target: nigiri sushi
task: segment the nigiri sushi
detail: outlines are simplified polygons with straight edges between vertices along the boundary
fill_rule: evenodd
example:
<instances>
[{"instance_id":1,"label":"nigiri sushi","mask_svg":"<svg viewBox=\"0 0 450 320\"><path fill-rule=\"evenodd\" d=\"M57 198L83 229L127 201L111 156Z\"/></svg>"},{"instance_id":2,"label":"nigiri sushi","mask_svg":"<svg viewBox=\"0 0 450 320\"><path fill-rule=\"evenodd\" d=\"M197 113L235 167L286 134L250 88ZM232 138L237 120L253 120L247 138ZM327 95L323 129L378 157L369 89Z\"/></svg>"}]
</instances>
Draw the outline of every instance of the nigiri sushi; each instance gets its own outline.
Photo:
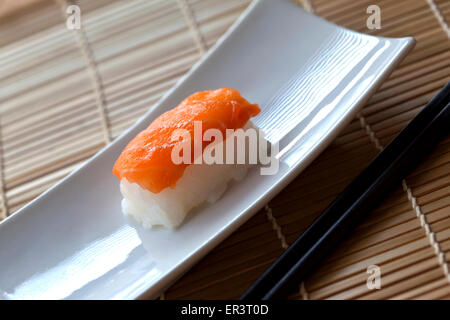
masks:
<instances>
[{"instance_id":1,"label":"nigiri sushi","mask_svg":"<svg viewBox=\"0 0 450 320\"><path fill-rule=\"evenodd\" d=\"M207 148L219 143L223 149L227 139L234 139L234 135L227 135L229 129L245 129L253 127L249 119L260 112L259 105L248 102L237 90L226 88L194 93L183 101L175 108L164 113L157 118L143 131L138 134L125 148L114 165L113 173L120 181L120 189L123 197L122 204L122 212L133 217L147 228L158 225L170 228L177 228L192 209L204 203L217 201L225 191L230 180L241 180L246 174L250 163L206 163L200 159ZM203 141L203 134L209 129L215 130L225 137L223 141ZM174 149L180 150L183 157L189 160L184 162L174 161ZM189 134L182 139L174 139L174 135L180 129ZM199 122L201 126L200 147L195 127Z\"/></svg>"}]
</instances>

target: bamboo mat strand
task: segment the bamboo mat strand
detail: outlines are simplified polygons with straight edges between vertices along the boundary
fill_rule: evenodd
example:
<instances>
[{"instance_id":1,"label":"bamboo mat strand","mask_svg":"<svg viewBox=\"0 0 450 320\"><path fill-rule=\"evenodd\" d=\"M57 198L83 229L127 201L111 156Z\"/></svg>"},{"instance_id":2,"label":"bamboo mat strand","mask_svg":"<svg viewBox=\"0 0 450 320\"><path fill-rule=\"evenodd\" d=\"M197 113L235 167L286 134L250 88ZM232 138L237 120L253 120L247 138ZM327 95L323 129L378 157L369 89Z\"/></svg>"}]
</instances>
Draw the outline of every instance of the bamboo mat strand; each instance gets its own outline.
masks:
<instances>
[{"instance_id":1,"label":"bamboo mat strand","mask_svg":"<svg viewBox=\"0 0 450 320\"><path fill-rule=\"evenodd\" d=\"M447 37L450 38L450 29L449 25L446 20L443 14L435 1L436 0L427 0L428 3L433 13L439 22L440 24L447 34Z\"/></svg>"},{"instance_id":2,"label":"bamboo mat strand","mask_svg":"<svg viewBox=\"0 0 450 320\"><path fill-rule=\"evenodd\" d=\"M197 21L193 15L193 13L190 6L186 0L177 0L186 21L192 34L200 54L201 55L205 54L207 50L207 46L204 39L202 34L199 29L197 22Z\"/></svg>"},{"instance_id":3,"label":"bamboo mat strand","mask_svg":"<svg viewBox=\"0 0 450 320\"><path fill-rule=\"evenodd\" d=\"M0 128L0 221L4 219L8 216L9 211L5 189L4 176L4 167L3 162L4 164L3 155L3 146L1 142L2 140L1 125Z\"/></svg>"},{"instance_id":4,"label":"bamboo mat strand","mask_svg":"<svg viewBox=\"0 0 450 320\"><path fill-rule=\"evenodd\" d=\"M0 219L10 215L65 176L126 129L149 109L217 40L249 4L250 0L169 0L99 1L36 0L28 6L18 6L0 14ZM450 2L446 0L360 0L295 0L306 10L345 27L370 34L391 37L414 36L417 41L416 47L339 136L306 170L258 213L163 293L159 299L208 299L237 298L308 226L320 213L423 107L450 78L450 45L449 36ZM450 138L447 138L360 226L301 284L290 299L449 299L450 217ZM65 29L66 7L70 2L79 5L82 13L82 28L74 33ZM373 3L381 8L382 29L368 30L366 8ZM366 270L369 265L378 265L381 271L382 290L369 290L366 284L368 276Z\"/></svg>"},{"instance_id":5,"label":"bamboo mat strand","mask_svg":"<svg viewBox=\"0 0 450 320\"><path fill-rule=\"evenodd\" d=\"M76 38L84 59L91 79L92 85L94 89L98 111L101 121L103 133L105 140L106 145L112 141L110 133L110 128L106 112L106 98L104 93L102 80L96 65L95 59L86 34L82 26L81 29L75 31ZM68 18L65 10L68 6L72 4L76 4L76 1L58 0L61 6L62 13L64 18Z\"/></svg>"}]
</instances>

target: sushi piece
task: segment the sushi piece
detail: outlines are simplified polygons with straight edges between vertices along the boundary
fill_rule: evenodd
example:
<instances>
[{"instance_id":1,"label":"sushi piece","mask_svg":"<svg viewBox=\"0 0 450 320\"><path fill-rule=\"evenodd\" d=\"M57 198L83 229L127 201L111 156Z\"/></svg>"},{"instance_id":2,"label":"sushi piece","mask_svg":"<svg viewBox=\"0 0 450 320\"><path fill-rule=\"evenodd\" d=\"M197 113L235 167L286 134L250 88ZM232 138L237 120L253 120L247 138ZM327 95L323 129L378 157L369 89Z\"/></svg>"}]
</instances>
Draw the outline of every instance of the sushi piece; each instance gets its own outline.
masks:
<instances>
[{"instance_id":1,"label":"sushi piece","mask_svg":"<svg viewBox=\"0 0 450 320\"><path fill-rule=\"evenodd\" d=\"M234 139L233 135L227 135L227 129L246 129L252 127L249 119L260 112L259 106L244 99L237 90L226 88L199 92L188 97L177 107L161 115L150 124L148 128L137 135L127 146L117 160L113 169L113 174L120 179L120 189L123 196L122 209L124 213L131 216L148 228L157 225L172 228L178 227L192 209L206 202L215 202L221 197L230 181L243 179L250 164L239 164L235 162L231 164L221 163L208 164L198 158L203 156L204 150L211 144L218 143L225 150L226 139ZM183 147L182 143L189 143L190 147L182 152L190 161L179 163L173 160L173 149ZM223 135L223 141L203 141L203 134L209 129L217 129ZM184 139L173 139L174 132L181 129L190 134ZM201 123L200 154L195 149L199 144L194 127Z\"/></svg>"}]
</instances>

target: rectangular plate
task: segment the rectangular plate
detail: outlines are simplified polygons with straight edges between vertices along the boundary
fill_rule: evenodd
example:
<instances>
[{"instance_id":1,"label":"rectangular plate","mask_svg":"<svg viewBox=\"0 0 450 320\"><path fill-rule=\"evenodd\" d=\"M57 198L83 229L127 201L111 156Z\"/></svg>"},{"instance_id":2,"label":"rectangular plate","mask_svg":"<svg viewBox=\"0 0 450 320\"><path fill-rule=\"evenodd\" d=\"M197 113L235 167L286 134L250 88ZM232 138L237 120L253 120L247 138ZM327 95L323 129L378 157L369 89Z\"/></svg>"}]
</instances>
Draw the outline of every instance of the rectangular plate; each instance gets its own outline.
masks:
<instances>
[{"instance_id":1,"label":"rectangular plate","mask_svg":"<svg viewBox=\"0 0 450 320\"><path fill-rule=\"evenodd\" d=\"M88 163L0 224L0 295L7 299L33 298L48 299L131 299L143 296L154 298L208 252L240 226L281 190L320 153L355 115L358 110L412 47L415 41L411 38L391 39L367 36L340 28L304 11L289 1L260 0L254 2L206 56L155 106L136 124L110 145L92 158ZM159 115L175 106L187 96L196 91L224 87L236 87L248 100L264 107L268 100L285 84L295 85L296 80L300 79L298 103L309 108L311 116L297 126L289 129L289 134L297 143L284 155L277 175L261 176L256 167L245 180L232 186L216 204L201 209L190 216L180 229L174 231L162 229L147 230L126 219L121 213L119 183L111 173L112 166L125 145Z\"/></svg>"}]
</instances>

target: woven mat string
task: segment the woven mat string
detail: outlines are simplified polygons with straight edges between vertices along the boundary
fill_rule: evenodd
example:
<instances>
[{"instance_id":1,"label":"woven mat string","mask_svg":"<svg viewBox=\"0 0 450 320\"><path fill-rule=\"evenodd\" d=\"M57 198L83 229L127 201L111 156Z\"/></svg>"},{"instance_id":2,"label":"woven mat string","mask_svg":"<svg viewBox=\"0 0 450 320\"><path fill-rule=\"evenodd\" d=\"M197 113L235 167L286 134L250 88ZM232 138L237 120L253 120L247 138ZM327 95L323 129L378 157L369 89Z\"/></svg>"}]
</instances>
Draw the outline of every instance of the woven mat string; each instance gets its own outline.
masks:
<instances>
[{"instance_id":1,"label":"woven mat string","mask_svg":"<svg viewBox=\"0 0 450 320\"><path fill-rule=\"evenodd\" d=\"M103 83L95 60L94 55L83 26L79 29L74 29L73 32L75 32L77 43L80 49L86 64L87 70L91 79L95 95L98 110L100 117L105 143L108 144L112 141L111 132L107 114L106 99L103 88ZM67 18L66 8L72 4L76 4L76 1L66 0L56 0L61 6L63 17Z\"/></svg>"},{"instance_id":2,"label":"woven mat string","mask_svg":"<svg viewBox=\"0 0 450 320\"><path fill-rule=\"evenodd\" d=\"M201 56L208 50L207 45L203 37L196 20L189 4L186 0L177 0L181 11L184 17L193 37L195 43Z\"/></svg>"},{"instance_id":3,"label":"woven mat string","mask_svg":"<svg viewBox=\"0 0 450 320\"><path fill-rule=\"evenodd\" d=\"M422 211L420 207L417 203L416 199L413 195L412 189L408 186L406 180L402 179L402 186L403 190L407 195L408 199L411 203L412 208L416 214L421 226L424 230L429 240L430 245L434 251L438 259L438 263L442 268L444 275L450 285L449 267L445 258L445 254L435 236L435 233L431 229L431 227L427 221L425 216ZM363 129L378 150L382 151L384 148L374 131L368 123L365 117L361 113L357 113L357 118L359 118L362 129Z\"/></svg>"}]
</instances>

